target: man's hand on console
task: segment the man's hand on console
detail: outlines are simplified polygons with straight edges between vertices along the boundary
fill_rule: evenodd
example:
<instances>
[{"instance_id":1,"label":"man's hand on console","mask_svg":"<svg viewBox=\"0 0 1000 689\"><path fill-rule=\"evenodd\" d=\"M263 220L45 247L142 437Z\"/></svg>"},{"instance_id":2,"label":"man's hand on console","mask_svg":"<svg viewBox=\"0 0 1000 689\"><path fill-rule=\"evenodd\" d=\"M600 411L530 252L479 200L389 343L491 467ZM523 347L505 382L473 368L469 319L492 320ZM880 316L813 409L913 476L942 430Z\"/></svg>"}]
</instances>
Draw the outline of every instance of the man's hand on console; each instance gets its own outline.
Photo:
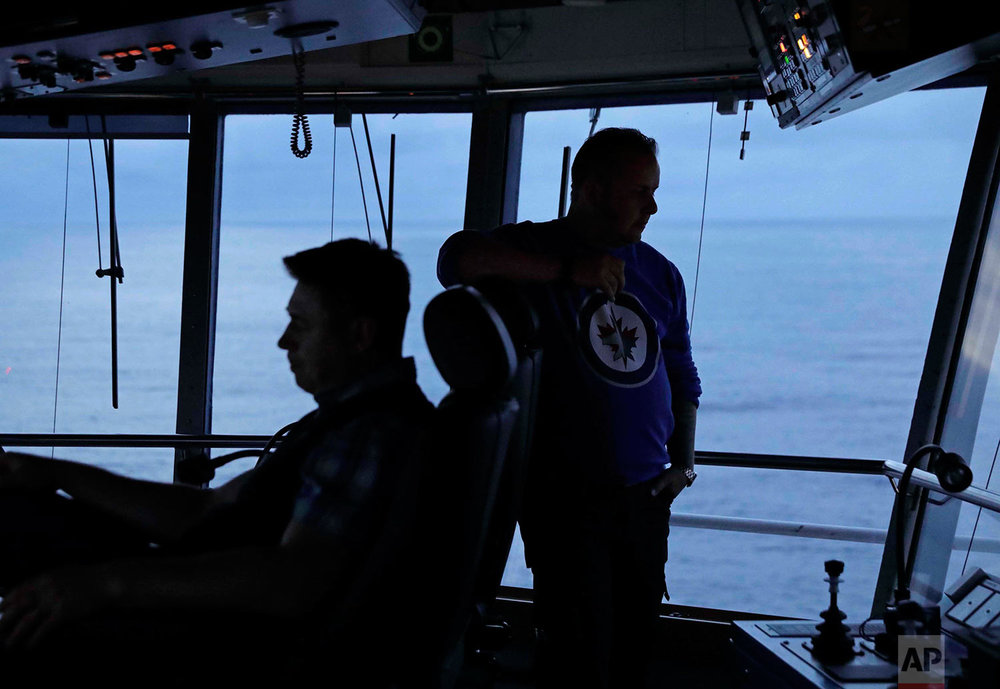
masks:
<instances>
[{"instance_id":1,"label":"man's hand on console","mask_svg":"<svg viewBox=\"0 0 1000 689\"><path fill-rule=\"evenodd\" d=\"M56 570L43 574L25 582L7 594L0 603L0 643L6 649L31 649L58 627L83 618L109 605L111 594L108 583L109 579L99 566L86 567L73 567Z\"/></svg>"}]
</instances>

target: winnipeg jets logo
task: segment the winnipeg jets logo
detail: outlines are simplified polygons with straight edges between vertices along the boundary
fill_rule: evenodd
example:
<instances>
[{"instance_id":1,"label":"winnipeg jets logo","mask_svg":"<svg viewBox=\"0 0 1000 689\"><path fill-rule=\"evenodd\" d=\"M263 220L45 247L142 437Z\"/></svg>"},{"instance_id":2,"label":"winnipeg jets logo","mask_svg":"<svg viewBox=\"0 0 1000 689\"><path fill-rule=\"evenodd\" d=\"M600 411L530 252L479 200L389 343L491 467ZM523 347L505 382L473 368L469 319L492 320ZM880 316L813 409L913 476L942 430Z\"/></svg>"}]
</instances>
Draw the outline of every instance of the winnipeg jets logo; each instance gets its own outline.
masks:
<instances>
[{"instance_id":1,"label":"winnipeg jets logo","mask_svg":"<svg viewBox=\"0 0 1000 689\"><path fill-rule=\"evenodd\" d=\"M623 327L623 318L615 318L612 311L611 323L597 324L598 330L602 344L610 348L613 354L612 361L622 360L627 369L629 360L634 362L633 352L638 341L637 333L638 327Z\"/></svg>"},{"instance_id":2,"label":"winnipeg jets logo","mask_svg":"<svg viewBox=\"0 0 1000 689\"><path fill-rule=\"evenodd\" d=\"M596 293L585 300L578 313L578 342L584 358L596 374L612 385L623 387L632 387L645 384L653 375L660 358L660 344L656 332L656 324L636 297L626 292L620 292L612 303L601 293Z\"/></svg>"}]
</instances>

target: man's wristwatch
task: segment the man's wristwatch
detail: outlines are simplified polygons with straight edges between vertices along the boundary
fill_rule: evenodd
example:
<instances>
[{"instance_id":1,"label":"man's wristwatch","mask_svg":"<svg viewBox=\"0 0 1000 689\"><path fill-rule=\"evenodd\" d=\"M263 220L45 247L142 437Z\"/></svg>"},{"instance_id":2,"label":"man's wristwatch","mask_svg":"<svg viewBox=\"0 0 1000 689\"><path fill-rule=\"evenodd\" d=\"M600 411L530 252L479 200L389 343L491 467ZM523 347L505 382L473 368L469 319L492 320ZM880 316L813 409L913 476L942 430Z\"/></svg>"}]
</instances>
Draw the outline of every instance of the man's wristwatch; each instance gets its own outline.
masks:
<instances>
[{"instance_id":1,"label":"man's wristwatch","mask_svg":"<svg viewBox=\"0 0 1000 689\"><path fill-rule=\"evenodd\" d=\"M687 481L687 486L690 487L693 483L697 477L696 473L692 468L688 467L683 469L683 472Z\"/></svg>"}]
</instances>

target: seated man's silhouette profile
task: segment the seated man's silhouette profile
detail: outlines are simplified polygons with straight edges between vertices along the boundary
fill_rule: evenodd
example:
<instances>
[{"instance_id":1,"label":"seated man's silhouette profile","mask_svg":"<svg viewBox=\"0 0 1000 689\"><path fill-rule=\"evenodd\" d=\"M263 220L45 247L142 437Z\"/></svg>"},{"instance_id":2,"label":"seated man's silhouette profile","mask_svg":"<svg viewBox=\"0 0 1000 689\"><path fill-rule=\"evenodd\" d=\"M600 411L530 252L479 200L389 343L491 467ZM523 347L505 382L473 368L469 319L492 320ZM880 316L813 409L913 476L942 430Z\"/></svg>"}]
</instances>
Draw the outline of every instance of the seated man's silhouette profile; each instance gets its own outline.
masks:
<instances>
[{"instance_id":1,"label":"seated man's silhouette profile","mask_svg":"<svg viewBox=\"0 0 1000 689\"><path fill-rule=\"evenodd\" d=\"M230 646L246 670L256 662L255 648L290 646L304 654L296 639L328 631L345 592L354 590L367 555L389 527L387 520L407 517L397 506L403 484L418 471L432 408L417 386L413 361L402 357L402 340L409 303L409 274L397 255L367 242L348 238L283 259L296 284L288 304L289 324L277 343L286 353L297 384L315 397L319 407L294 425L283 441L254 468L216 489L135 480L83 464L0 450L0 668L14 666L39 678L57 670L61 656L107 668L130 663L153 672L152 659L187 657L213 657ZM388 579L363 587L374 594L397 586Z\"/></svg>"}]
</instances>

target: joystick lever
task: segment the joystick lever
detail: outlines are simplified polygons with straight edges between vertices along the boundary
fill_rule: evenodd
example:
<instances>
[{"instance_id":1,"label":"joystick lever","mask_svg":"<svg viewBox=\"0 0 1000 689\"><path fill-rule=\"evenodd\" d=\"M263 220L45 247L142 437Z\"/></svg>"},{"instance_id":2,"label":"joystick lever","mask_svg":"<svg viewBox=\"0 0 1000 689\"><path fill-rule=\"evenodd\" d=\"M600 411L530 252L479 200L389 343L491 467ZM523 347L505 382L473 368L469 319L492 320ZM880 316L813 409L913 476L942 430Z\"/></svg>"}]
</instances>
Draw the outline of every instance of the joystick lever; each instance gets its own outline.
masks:
<instances>
[{"instance_id":1,"label":"joystick lever","mask_svg":"<svg viewBox=\"0 0 1000 689\"><path fill-rule=\"evenodd\" d=\"M843 621L847 615L837 607L837 600L840 578L844 568L844 563L837 560L825 561L825 571L829 576L824 580L830 583L829 589L831 598L829 608L820 614L824 621L817 625L818 634L813 636L811 652L816 659L826 664L843 664L855 657L854 642L850 634L850 629Z\"/></svg>"}]
</instances>

